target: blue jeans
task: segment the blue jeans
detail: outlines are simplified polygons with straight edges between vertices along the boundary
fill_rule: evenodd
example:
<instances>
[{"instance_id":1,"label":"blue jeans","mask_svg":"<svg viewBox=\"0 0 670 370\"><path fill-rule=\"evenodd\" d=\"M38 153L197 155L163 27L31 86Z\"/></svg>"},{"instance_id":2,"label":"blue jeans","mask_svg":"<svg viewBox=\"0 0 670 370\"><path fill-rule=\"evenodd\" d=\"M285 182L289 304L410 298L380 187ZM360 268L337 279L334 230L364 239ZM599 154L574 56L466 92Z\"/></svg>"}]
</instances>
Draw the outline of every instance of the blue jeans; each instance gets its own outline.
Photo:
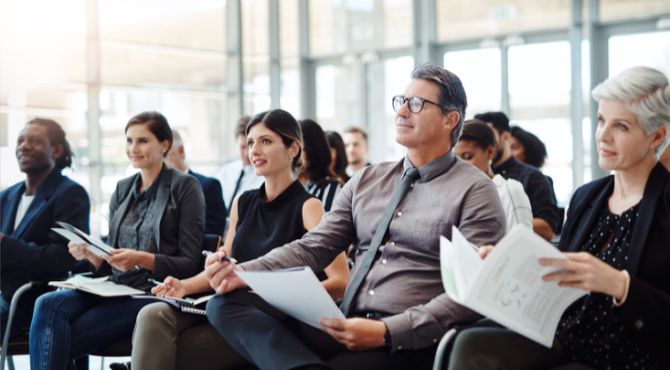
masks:
<instances>
[{"instance_id":1,"label":"blue jeans","mask_svg":"<svg viewBox=\"0 0 670 370\"><path fill-rule=\"evenodd\" d=\"M74 359L105 348L109 345L118 341L131 338L137 314L141 308L152 301L143 299L136 300L129 297L105 298L73 290L64 290L44 294L37 300L30 330L30 361L32 370L63 369L72 368Z\"/></svg>"}]
</instances>

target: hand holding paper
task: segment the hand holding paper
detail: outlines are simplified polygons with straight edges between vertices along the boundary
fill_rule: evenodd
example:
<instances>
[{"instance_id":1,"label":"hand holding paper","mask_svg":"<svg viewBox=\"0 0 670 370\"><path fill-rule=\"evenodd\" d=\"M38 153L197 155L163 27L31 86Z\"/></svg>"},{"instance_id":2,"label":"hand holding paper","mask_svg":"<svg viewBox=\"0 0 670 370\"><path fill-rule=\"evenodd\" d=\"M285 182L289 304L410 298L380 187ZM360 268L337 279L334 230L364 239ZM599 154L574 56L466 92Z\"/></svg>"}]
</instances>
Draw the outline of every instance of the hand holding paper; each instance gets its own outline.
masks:
<instances>
[{"instance_id":1,"label":"hand holding paper","mask_svg":"<svg viewBox=\"0 0 670 370\"><path fill-rule=\"evenodd\" d=\"M558 323L565 309L576 300L586 294L585 290L561 287L553 281L546 281L541 277L558 271L557 267L549 265L543 266L539 263L541 258L564 261L566 257L553 246L527 228L519 226L512 229L482 261L456 227L452 232L452 241L441 238L441 260L444 289L452 299L509 328L548 347L551 346Z\"/></svg>"}]
</instances>

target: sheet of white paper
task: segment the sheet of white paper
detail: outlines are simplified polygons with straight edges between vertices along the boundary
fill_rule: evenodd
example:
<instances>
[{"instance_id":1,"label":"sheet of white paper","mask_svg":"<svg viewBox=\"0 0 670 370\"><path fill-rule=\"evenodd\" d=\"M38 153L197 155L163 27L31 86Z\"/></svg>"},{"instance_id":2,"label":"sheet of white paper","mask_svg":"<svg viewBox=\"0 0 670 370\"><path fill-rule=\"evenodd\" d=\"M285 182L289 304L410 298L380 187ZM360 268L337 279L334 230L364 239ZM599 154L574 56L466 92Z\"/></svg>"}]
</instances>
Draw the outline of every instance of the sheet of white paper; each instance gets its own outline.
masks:
<instances>
[{"instance_id":1,"label":"sheet of white paper","mask_svg":"<svg viewBox=\"0 0 670 370\"><path fill-rule=\"evenodd\" d=\"M129 296L139 294L145 294L145 292L125 285L116 284L110 281L100 281L100 279L80 278L75 278L64 281L50 281L47 285L69 289L75 289L90 293L104 297L110 297Z\"/></svg>"},{"instance_id":2,"label":"sheet of white paper","mask_svg":"<svg viewBox=\"0 0 670 370\"><path fill-rule=\"evenodd\" d=\"M323 317L344 319L345 317L323 287L310 268L306 267L272 271L237 271L236 274L257 294L270 304L287 314L312 326L320 328L319 320Z\"/></svg>"},{"instance_id":3,"label":"sheet of white paper","mask_svg":"<svg viewBox=\"0 0 670 370\"><path fill-rule=\"evenodd\" d=\"M456 227L452 226L452 244L454 247L454 255L456 263L454 267L456 272L457 279L456 280L459 291L462 299L466 298L465 292L469 291L473 279L476 275L477 271L480 269L484 262L479 255L476 247L468 241Z\"/></svg>"}]
</instances>

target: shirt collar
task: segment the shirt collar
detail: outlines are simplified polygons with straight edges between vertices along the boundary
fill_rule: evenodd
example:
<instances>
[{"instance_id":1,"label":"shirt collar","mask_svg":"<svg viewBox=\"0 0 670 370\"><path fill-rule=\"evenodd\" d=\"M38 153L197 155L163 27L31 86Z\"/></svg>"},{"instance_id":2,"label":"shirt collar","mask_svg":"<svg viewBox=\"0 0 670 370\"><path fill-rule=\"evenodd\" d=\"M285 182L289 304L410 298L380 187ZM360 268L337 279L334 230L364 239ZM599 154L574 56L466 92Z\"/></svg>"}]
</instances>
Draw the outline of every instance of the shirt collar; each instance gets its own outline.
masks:
<instances>
[{"instance_id":1,"label":"shirt collar","mask_svg":"<svg viewBox=\"0 0 670 370\"><path fill-rule=\"evenodd\" d=\"M456 160L455 156L451 150L446 153L446 154L435 159L418 168L420 176L419 182L427 182L438 176L447 172L452 166ZM410 168L415 167L406 155L403 161L403 173Z\"/></svg>"}]
</instances>

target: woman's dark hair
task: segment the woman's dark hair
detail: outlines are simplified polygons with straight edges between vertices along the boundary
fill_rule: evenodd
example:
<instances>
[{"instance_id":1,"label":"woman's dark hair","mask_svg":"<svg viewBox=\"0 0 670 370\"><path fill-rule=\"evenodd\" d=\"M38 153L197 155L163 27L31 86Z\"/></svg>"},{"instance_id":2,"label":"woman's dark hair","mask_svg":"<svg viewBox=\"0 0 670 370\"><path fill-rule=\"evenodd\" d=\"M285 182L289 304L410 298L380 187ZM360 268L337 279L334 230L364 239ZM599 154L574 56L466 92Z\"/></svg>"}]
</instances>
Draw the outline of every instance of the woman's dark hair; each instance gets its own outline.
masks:
<instances>
[{"instance_id":1,"label":"woman's dark hair","mask_svg":"<svg viewBox=\"0 0 670 370\"><path fill-rule=\"evenodd\" d=\"M319 182L328 179L332 181L336 176L331 172L330 167L331 158L330 149L324 131L318 123L310 119L303 119L300 123L303 135L304 150L307 158L307 168L303 170L312 182Z\"/></svg>"},{"instance_id":2,"label":"woman's dark hair","mask_svg":"<svg viewBox=\"0 0 670 370\"><path fill-rule=\"evenodd\" d=\"M288 149L294 141L299 144L299 151L292 161L292 169L295 170L302 165L301 155L303 143L302 140L302 131L296 119L289 112L279 109L275 109L256 114L249 122L246 127L245 134L248 135L251 128L260 123L264 123L267 128L280 136L284 144Z\"/></svg>"},{"instance_id":3,"label":"woman's dark hair","mask_svg":"<svg viewBox=\"0 0 670 370\"><path fill-rule=\"evenodd\" d=\"M474 142L479 148L485 151L490 147L495 145L495 135L492 128L489 127L484 121L477 119L472 119L464 122L463 131L458 141L462 140Z\"/></svg>"},{"instance_id":4,"label":"woman's dark hair","mask_svg":"<svg viewBox=\"0 0 670 370\"><path fill-rule=\"evenodd\" d=\"M60 125L55 120L37 117L29 121L26 125L36 124L46 128L49 142L51 146L61 145L63 148L63 154L55 160L55 166L60 170L61 170L67 167L71 167L73 163L74 154L69 143L66 138L66 134Z\"/></svg>"},{"instance_id":5,"label":"woman's dark hair","mask_svg":"<svg viewBox=\"0 0 670 370\"><path fill-rule=\"evenodd\" d=\"M545 144L535 135L525 130L518 126L513 126L510 130L511 134L524 148L525 158L524 162L538 168L542 167L547 157L547 152Z\"/></svg>"},{"instance_id":6,"label":"woman's dark hair","mask_svg":"<svg viewBox=\"0 0 670 370\"><path fill-rule=\"evenodd\" d=\"M142 124L147 125L147 127L156 137L159 142L168 141L169 145L166 151L163 155L165 157L172 146L173 140L172 130L169 125L167 119L160 113L156 111L146 111L136 115L129 120L125 128L124 133L128 131L129 127Z\"/></svg>"},{"instance_id":7,"label":"woman's dark hair","mask_svg":"<svg viewBox=\"0 0 670 370\"><path fill-rule=\"evenodd\" d=\"M338 133L334 131L325 131L325 135L329 145L330 149L334 149L336 154L335 163L333 167L334 174L341 179L341 181L345 182L349 180L349 176L347 175L346 170L348 163L347 163L345 147L342 137Z\"/></svg>"}]
</instances>

